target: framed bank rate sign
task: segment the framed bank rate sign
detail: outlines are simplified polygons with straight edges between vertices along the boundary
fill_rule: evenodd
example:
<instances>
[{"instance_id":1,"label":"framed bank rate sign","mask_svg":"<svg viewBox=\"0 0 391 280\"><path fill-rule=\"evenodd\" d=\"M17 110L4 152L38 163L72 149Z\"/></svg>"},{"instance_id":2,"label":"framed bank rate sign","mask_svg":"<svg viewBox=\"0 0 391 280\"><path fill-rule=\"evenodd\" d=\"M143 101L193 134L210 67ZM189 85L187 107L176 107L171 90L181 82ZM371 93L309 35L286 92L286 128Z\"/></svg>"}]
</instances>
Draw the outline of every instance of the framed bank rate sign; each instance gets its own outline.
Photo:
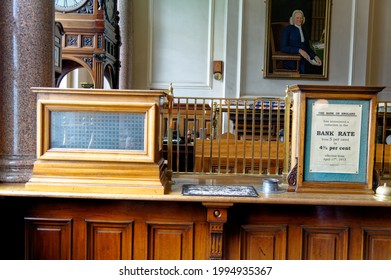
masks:
<instances>
[{"instance_id":1,"label":"framed bank rate sign","mask_svg":"<svg viewBox=\"0 0 391 280\"><path fill-rule=\"evenodd\" d=\"M304 177L304 181L320 181L357 182L366 183L366 168L368 145L367 129L369 120L368 116L369 108L369 101L309 99L307 102L307 122L312 124L306 128L305 164Z\"/></svg>"},{"instance_id":2,"label":"framed bank rate sign","mask_svg":"<svg viewBox=\"0 0 391 280\"><path fill-rule=\"evenodd\" d=\"M374 161L377 93L383 89L379 87L322 85L295 85L289 87L294 99L293 110L292 133L292 159L298 163L291 171L295 180L294 191L299 192L368 194L373 193L372 186L374 182ZM292 172L295 168L297 173Z\"/></svg>"}]
</instances>

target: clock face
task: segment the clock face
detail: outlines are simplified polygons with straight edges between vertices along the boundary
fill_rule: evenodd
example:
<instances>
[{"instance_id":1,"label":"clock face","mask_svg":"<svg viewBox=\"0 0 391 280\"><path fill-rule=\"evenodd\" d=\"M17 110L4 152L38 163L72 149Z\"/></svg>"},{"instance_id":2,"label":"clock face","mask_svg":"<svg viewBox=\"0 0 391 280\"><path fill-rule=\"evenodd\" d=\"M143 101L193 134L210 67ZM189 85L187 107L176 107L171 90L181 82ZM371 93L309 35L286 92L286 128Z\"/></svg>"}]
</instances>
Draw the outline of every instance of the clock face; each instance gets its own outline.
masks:
<instances>
[{"instance_id":1,"label":"clock face","mask_svg":"<svg viewBox=\"0 0 391 280\"><path fill-rule=\"evenodd\" d=\"M76 10L84 5L88 0L54 0L55 2L55 9L58 11L66 12Z\"/></svg>"}]
</instances>

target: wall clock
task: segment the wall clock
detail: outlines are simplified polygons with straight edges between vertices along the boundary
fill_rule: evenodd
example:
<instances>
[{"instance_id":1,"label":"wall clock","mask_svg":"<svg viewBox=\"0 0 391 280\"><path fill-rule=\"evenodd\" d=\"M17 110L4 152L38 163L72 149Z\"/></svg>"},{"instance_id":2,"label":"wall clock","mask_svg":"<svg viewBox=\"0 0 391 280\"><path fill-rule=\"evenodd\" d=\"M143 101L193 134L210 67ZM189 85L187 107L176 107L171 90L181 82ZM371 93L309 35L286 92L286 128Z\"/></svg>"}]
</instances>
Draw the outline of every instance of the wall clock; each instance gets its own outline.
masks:
<instances>
[{"instance_id":1,"label":"wall clock","mask_svg":"<svg viewBox=\"0 0 391 280\"><path fill-rule=\"evenodd\" d=\"M55 9L56 11L67 12L76 10L83 6L88 0L55 0Z\"/></svg>"}]
</instances>

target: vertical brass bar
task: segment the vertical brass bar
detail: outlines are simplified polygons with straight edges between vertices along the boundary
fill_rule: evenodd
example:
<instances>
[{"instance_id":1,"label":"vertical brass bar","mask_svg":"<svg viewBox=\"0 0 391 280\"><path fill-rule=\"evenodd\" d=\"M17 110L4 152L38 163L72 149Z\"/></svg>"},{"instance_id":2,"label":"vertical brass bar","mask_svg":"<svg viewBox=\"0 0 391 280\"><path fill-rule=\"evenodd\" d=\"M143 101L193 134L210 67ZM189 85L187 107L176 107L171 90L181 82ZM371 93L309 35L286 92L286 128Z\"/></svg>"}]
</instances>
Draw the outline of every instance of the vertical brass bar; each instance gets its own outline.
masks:
<instances>
[{"instance_id":1,"label":"vertical brass bar","mask_svg":"<svg viewBox=\"0 0 391 280\"><path fill-rule=\"evenodd\" d=\"M218 145L218 152L217 161L218 161L217 166L217 170L218 174L220 172L221 160L221 143L222 139L223 119L223 103L222 105L223 100L221 99L220 98L219 107L219 128ZM213 164L209 165L212 166L212 165Z\"/></svg>"},{"instance_id":2,"label":"vertical brass bar","mask_svg":"<svg viewBox=\"0 0 391 280\"><path fill-rule=\"evenodd\" d=\"M185 141L184 145L185 149L185 171L186 173L189 172L189 166L188 161L192 159L193 163L193 169L194 167L194 160L193 158L191 159L189 157L189 142L191 139L191 133L189 136L189 130L188 115L189 105L188 98L185 98L185 116L184 123L185 121L183 128L184 126L184 135ZM194 148L193 151L194 153ZM189 137L190 135L190 139Z\"/></svg>"},{"instance_id":3,"label":"vertical brass bar","mask_svg":"<svg viewBox=\"0 0 391 280\"><path fill-rule=\"evenodd\" d=\"M257 99L255 99L254 101L253 99L252 116L252 128L251 133L252 137L251 142L251 162L250 173L253 174L254 174L254 161L255 151L254 152L255 145L255 119L256 105Z\"/></svg>"},{"instance_id":4,"label":"vertical brass bar","mask_svg":"<svg viewBox=\"0 0 391 280\"><path fill-rule=\"evenodd\" d=\"M173 105L174 101L172 84L170 84L167 97L168 103L168 123L169 123L168 127L167 138L167 168L169 173L172 174L172 140L173 120L172 114L173 112Z\"/></svg>"},{"instance_id":5,"label":"vertical brass bar","mask_svg":"<svg viewBox=\"0 0 391 280\"><path fill-rule=\"evenodd\" d=\"M200 118L201 116L200 126L197 131L199 136L200 137L196 137L201 141L201 144L202 154L205 155L205 136L204 138L205 132L205 98L202 98L202 102L201 107L202 111L201 114ZM202 131L202 136L201 134ZM197 110L198 112L198 109Z\"/></svg>"},{"instance_id":6,"label":"vertical brass bar","mask_svg":"<svg viewBox=\"0 0 391 280\"><path fill-rule=\"evenodd\" d=\"M216 139L218 132L218 126L217 124L219 116L218 113L217 102L213 99L211 99L212 104L212 113L211 117L212 131L213 131L209 141L210 145L209 154L209 168L208 172L211 173L212 171L213 150L213 145L214 141L212 140Z\"/></svg>"},{"instance_id":7,"label":"vertical brass bar","mask_svg":"<svg viewBox=\"0 0 391 280\"><path fill-rule=\"evenodd\" d=\"M277 109L276 114L277 114L276 133L276 142L275 140L276 148L276 153L275 174L278 175L280 166L279 165L279 152L280 134L280 122L281 124L280 116L281 110L280 103L281 103L280 99L278 99L276 100L277 104Z\"/></svg>"},{"instance_id":8,"label":"vertical brass bar","mask_svg":"<svg viewBox=\"0 0 391 280\"><path fill-rule=\"evenodd\" d=\"M381 135L381 154L380 161L381 159L380 166L380 174L382 178L384 178L386 173L385 168L385 153L386 145L385 147L386 141L386 118L387 106L387 102L384 102L384 111L382 112L381 113L379 109L381 104L377 103L377 115L378 119L381 115L382 124ZM376 165L376 160L378 160L376 157L376 146L378 145L375 145L375 167Z\"/></svg>"},{"instance_id":9,"label":"vertical brass bar","mask_svg":"<svg viewBox=\"0 0 391 280\"><path fill-rule=\"evenodd\" d=\"M384 128L385 132L383 144L385 146L384 149L385 152L386 148L389 150L391 149L391 146L387 144L386 139L388 137L387 134L387 126L389 125L387 116L388 114L388 108L390 105L389 101L385 102L385 106L384 113L385 117ZM391 153L387 153L389 154L388 161L388 171L387 169L388 174L387 178L390 178L391 176ZM387 154L385 153L384 152L383 161L384 163ZM385 167L384 168L385 170Z\"/></svg>"},{"instance_id":10,"label":"vertical brass bar","mask_svg":"<svg viewBox=\"0 0 391 280\"><path fill-rule=\"evenodd\" d=\"M211 132L209 141L210 145L209 154L209 173L211 173L213 154L213 148L214 142L216 135L217 127L216 129L217 123L217 104L215 100L216 99L211 98L210 102L212 105L210 119L211 128Z\"/></svg>"},{"instance_id":11,"label":"vertical brass bar","mask_svg":"<svg viewBox=\"0 0 391 280\"><path fill-rule=\"evenodd\" d=\"M228 115L227 126L226 138L225 140L227 144L226 147L226 164L225 173L229 173L230 163L230 144L229 135L231 130L230 128L230 124L231 106L231 98L228 103L227 110L227 117Z\"/></svg>"},{"instance_id":12,"label":"vertical brass bar","mask_svg":"<svg viewBox=\"0 0 391 280\"><path fill-rule=\"evenodd\" d=\"M176 170L173 171L179 172L179 167L180 149L180 143L178 142L178 138L180 138L180 134L181 128L180 130L181 120L181 110L180 106L181 104L181 100L179 97L177 100L177 114L176 129L175 127L176 133L175 145L176 155L175 159L176 165Z\"/></svg>"},{"instance_id":13,"label":"vertical brass bar","mask_svg":"<svg viewBox=\"0 0 391 280\"><path fill-rule=\"evenodd\" d=\"M387 117L388 106L388 102L384 102L383 122L383 132L382 151L382 162L381 171L384 175L385 171L385 155L386 143L386 139ZM391 163L391 158L389 158L388 161L389 167L387 171L389 176L391 175L391 168L390 161Z\"/></svg>"},{"instance_id":14,"label":"vertical brass bar","mask_svg":"<svg viewBox=\"0 0 391 280\"><path fill-rule=\"evenodd\" d=\"M260 153L259 158L260 156L259 170L260 174L263 174L263 156L264 158L263 151L263 147L264 139L263 135L264 125L264 100L261 100L260 107L260 133L261 137L260 142Z\"/></svg>"},{"instance_id":15,"label":"vertical brass bar","mask_svg":"<svg viewBox=\"0 0 391 280\"><path fill-rule=\"evenodd\" d=\"M235 157L234 158L234 173L237 174L238 170L237 171L238 163L238 131L239 127L238 126L239 106L238 102L236 102L235 107L235 127L234 125L235 130L234 149L235 150L234 153Z\"/></svg>"},{"instance_id":16,"label":"vertical brass bar","mask_svg":"<svg viewBox=\"0 0 391 280\"><path fill-rule=\"evenodd\" d=\"M197 132L198 128L197 121L198 100L199 99L195 98L191 100L195 101L193 103L193 123L192 134L194 149L197 145ZM203 173L204 173L204 161L205 157L202 148L201 149L201 159L200 172Z\"/></svg>"},{"instance_id":17,"label":"vertical brass bar","mask_svg":"<svg viewBox=\"0 0 391 280\"><path fill-rule=\"evenodd\" d=\"M246 164L246 148L247 130L247 114L248 100L245 100L243 115L243 145L242 164L242 174L245 174Z\"/></svg>"},{"instance_id":18,"label":"vertical brass bar","mask_svg":"<svg viewBox=\"0 0 391 280\"><path fill-rule=\"evenodd\" d=\"M257 99L260 100L256 102L259 102L257 109L257 115L259 119L258 121L259 133L258 138L259 136L258 145L258 150L257 157L259 161L258 164L258 175L262 174L262 168L261 170L262 162L262 138L263 134L262 132L263 128L262 123L262 101L261 99Z\"/></svg>"},{"instance_id":19,"label":"vertical brass bar","mask_svg":"<svg viewBox=\"0 0 391 280\"><path fill-rule=\"evenodd\" d=\"M289 166L291 135L290 129L291 127L291 107L292 99L290 95L290 93L289 86L286 87L284 102L285 102L284 109L284 152L283 173L284 183L287 183L287 178L289 171Z\"/></svg>"},{"instance_id":20,"label":"vertical brass bar","mask_svg":"<svg viewBox=\"0 0 391 280\"><path fill-rule=\"evenodd\" d=\"M268 125L268 153L267 170L267 175L270 175L271 163L271 153L272 129L272 100L268 99L269 105L269 109L268 116L269 114Z\"/></svg>"}]
</instances>

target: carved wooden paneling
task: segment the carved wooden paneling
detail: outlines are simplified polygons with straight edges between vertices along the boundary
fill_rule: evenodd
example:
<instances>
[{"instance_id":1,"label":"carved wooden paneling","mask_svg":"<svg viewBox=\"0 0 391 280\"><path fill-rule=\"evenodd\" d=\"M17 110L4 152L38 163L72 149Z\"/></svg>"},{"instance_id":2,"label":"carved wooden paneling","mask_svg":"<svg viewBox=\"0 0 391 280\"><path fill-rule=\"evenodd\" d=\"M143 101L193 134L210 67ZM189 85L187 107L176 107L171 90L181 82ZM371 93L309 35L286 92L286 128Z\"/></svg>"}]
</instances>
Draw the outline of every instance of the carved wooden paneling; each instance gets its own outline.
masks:
<instances>
[{"instance_id":1,"label":"carved wooden paneling","mask_svg":"<svg viewBox=\"0 0 391 280\"><path fill-rule=\"evenodd\" d=\"M241 255L241 259L248 260L282 260L286 259L287 243L287 225L245 225L241 227L240 238Z\"/></svg>"},{"instance_id":2,"label":"carved wooden paneling","mask_svg":"<svg viewBox=\"0 0 391 280\"><path fill-rule=\"evenodd\" d=\"M363 238L364 242L363 246L364 250L363 259L372 260L391 260L391 227L384 228L382 227L364 227L363 230Z\"/></svg>"},{"instance_id":3,"label":"carved wooden paneling","mask_svg":"<svg viewBox=\"0 0 391 280\"><path fill-rule=\"evenodd\" d=\"M133 239L133 221L121 221L115 222L99 221L87 220L87 259L100 260L121 260L132 259Z\"/></svg>"},{"instance_id":4,"label":"carved wooden paneling","mask_svg":"<svg viewBox=\"0 0 391 280\"><path fill-rule=\"evenodd\" d=\"M209 242L210 246L209 247L209 259L214 260L219 260L223 259L223 243L224 229L224 225L227 221L228 215L227 209L233 205L232 203L223 203L214 202L210 203L203 203L203 205L207 207L207 220L209 223L209 231L210 235Z\"/></svg>"},{"instance_id":5,"label":"carved wooden paneling","mask_svg":"<svg viewBox=\"0 0 391 280\"><path fill-rule=\"evenodd\" d=\"M292 260L305 259L391 259L391 220L389 216L389 207L329 206L318 206L294 204L290 205L272 205L260 203L211 203L191 202L83 199L25 198L4 198L0 203L0 215L3 227L0 236L3 242L0 257L4 259L121 259L211 259L222 252L222 258L231 260L248 259L288 259Z\"/></svg>"},{"instance_id":6,"label":"carved wooden paneling","mask_svg":"<svg viewBox=\"0 0 391 280\"><path fill-rule=\"evenodd\" d=\"M194 226L193 223L176 223L154 222L147 222L148 228L148 259L157 260L189 260L193 259L193 248L194 244L193 237Z\"/></svg>"},{"instance_id":7,"label":"carved wooden paneling","mask_svg":"<svg viewBox=\"0 0 391 280\"><path fill-rule=\"evenodd\" d=\"M311 260L346 260L348 257L348 238L349 228L345 227L304 227L303 225L302 230L303 233L302 238L303 249L302 254L302 259Z\"/></svg>"},{"instance_id":8,"label":"carved wooden paneling","mask_svg":"<svg viewBox=\"0 0 391 280\"><path fill-rule=\"evenodd\" d=\"M72 219L57 219L35 218L25 218L25 236L26 248L25 255L26 259L43 260L67 260L71 259L71 249Z\"/></svg>"}]
</instances>

